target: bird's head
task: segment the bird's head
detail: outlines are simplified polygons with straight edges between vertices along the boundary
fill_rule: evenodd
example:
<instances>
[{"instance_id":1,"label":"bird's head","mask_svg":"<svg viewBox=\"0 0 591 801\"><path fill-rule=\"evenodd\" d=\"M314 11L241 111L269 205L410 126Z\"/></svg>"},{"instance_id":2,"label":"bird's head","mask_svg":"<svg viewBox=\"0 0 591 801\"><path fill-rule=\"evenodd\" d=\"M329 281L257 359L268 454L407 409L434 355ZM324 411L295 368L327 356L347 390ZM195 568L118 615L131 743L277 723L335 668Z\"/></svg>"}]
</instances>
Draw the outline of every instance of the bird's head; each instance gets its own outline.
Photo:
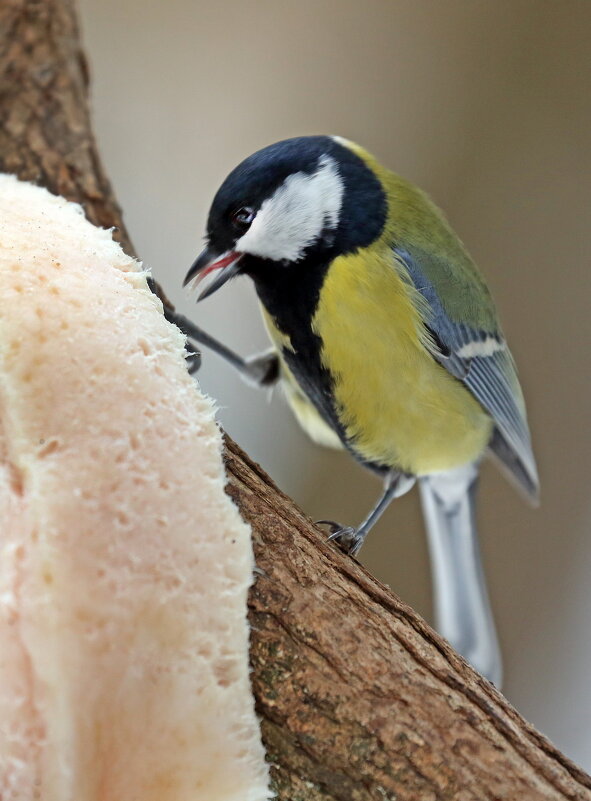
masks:
<instances>
[{"instance_id":1,"label":"bird's head","mask_svg":"<svg viewBox=\"0 0 591 801\"><path fill-rule=\"evenodd\" d=\"M185 279L185 285L193 280L197 283L213 272L218 273L199 299L209 296L235 275L243 273L255 276L262 267L268 275L294 264L303 269L369 245L380 235L386 219L387 205L384 190L377 176L355 147L343 140L327 136L310 136L285 140L269 146L248 157L230 173L216 194L209 213L206 238L207 246L191 267Z\"/></svg>"}]
</instances>

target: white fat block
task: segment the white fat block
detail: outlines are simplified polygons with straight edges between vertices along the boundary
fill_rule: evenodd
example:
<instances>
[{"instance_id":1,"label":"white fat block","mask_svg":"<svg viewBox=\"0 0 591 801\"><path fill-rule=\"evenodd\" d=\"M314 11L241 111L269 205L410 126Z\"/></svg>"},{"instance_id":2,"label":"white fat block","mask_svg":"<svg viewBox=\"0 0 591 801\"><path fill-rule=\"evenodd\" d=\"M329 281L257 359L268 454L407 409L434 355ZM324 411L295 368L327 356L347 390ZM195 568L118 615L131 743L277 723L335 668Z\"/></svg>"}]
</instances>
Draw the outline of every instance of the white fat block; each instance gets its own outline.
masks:
<instances>
[{"instance_id":1,"label":"white fat block","mask_svg":"<svg viewBox=\"0 0 591 801\"><path fill-rule=\"evenodd\" d=\"M246 602L253 566L250 532L224 491L222 444L211 401L202 395L184 367L184 336L164 319L160 301L149 291L141 265L126 256L107 231L91 226L77 206L9 176L0 176L0 798L7 801L99 801L262 801L269 798L268 775L249 682Z\"/></svg>"}]
</instances>

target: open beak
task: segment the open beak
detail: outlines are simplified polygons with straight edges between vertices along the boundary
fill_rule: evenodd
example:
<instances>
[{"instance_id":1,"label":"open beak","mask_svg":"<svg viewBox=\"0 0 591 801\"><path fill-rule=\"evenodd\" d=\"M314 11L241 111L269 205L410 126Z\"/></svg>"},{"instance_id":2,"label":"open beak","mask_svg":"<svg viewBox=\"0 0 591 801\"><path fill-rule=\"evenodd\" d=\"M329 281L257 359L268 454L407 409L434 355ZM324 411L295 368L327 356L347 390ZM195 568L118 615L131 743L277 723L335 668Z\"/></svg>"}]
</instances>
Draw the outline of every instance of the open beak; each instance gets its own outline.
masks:
<instances>
[{"instance_id":1,"label":"open beak","mask_svg":"<svg viewBox=\"0 0 591 801\"><path fill-rule=\"evenodd\" d=\"M239 273L240 267L239 263L243 254L232 251L228 251L220 255L213 252L207 247L199 256L193 264L184 279L183 286L187 286L192 280L194 289L213 271L220 270L219 274L198 297L198 302L210 296L230 279Z\"/></svg>"}]
</instances>

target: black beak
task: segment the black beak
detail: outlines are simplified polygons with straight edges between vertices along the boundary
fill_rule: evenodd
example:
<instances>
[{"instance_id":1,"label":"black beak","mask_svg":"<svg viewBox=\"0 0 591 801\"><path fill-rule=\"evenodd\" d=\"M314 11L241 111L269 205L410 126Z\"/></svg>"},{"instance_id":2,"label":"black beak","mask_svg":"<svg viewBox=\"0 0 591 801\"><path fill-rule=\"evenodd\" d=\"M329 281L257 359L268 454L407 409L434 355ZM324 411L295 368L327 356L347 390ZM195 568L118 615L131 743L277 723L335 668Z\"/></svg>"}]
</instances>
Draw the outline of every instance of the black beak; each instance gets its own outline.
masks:
<instances>
[{"instance_id":1,"label":"black beak","mask_svg":"<svg viewBox=\"0 0 591 801\"><path fill-rule=\"evenodd\" d=\"M215 270L221 270L216 279L198 296L198 302L210 296L240 271L240 261L242 254L235 251L228 251L220 255L214 253L207 247L199 256L193 264L184 279L183 286L187 286L190 282L194 281L193 288L197 287L205 277Z\"/></svg>"}]
</instances>

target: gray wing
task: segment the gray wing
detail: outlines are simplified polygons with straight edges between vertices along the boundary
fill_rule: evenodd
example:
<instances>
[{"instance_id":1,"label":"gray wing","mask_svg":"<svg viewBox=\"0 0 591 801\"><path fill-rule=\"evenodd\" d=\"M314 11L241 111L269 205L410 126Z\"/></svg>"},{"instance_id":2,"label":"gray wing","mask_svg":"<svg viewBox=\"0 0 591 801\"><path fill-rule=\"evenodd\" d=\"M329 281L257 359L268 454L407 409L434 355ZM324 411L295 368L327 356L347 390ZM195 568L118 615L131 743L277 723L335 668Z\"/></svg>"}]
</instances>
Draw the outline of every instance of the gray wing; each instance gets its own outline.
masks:
<instances>
[{"instance_id":1,"label":"gray wing","mask_svg":"<svg viewBox=\"0 0 591 801\"><path fill-rule=\"evenodd\" d=\"M406 270L414 288L420 293L429 306L430 316L427 324L435 345L434 356L446 369L466 386L494 420L495 427L489 448L532 501L537 503L539 484L535 460L533 453L523 398L512 357L501 332L478 330L463 323L454 322L446 312L435 288L421 267L421 255L395 248L396 256Z\"/></svg>"}]
</instances>

